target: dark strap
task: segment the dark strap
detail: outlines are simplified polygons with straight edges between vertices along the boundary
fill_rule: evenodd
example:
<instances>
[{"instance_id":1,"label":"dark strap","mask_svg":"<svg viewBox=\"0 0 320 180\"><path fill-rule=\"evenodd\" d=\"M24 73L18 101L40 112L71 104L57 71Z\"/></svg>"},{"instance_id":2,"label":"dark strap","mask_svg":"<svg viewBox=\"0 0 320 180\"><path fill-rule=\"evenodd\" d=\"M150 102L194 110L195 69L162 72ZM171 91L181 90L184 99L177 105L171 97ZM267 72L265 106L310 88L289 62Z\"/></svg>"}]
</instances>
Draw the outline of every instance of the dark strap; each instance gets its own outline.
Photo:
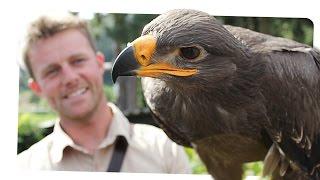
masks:
<instances>
[{"instance_id":1,"label":"dark strap","mask_svg":"<svg viewBox=\"0 0 320 180\"><path fill-rule=\"evenodd\" d=\"M115 148L109 166L107 170L107 172L120 172L121 167L127 148L128 144L124 136L118 136L116 140Z\"/></svg>"}]
</instances>

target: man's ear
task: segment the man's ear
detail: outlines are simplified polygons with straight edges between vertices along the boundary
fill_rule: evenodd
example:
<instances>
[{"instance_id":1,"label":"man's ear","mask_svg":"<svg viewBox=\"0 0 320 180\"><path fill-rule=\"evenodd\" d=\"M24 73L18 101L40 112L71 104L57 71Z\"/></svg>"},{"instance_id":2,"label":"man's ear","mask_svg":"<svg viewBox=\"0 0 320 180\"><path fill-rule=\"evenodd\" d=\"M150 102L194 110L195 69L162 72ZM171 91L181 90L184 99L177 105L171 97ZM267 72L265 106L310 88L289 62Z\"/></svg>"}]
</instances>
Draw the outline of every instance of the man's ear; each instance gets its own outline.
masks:
<instances>
[{"instance_id":1,"label":"man's ear","mask_svg":"<svg viewBox=\"0 0 320 180\"><path fill-rule=\"evenodd\" d=\"M97 52L96 55L97 60L100 66L104 67L105 59L105 57L103 53L101 52Z\"/></svg>"},{"instance_id":2,"label":"man's ear","mask_svg":"<svg viewBox=\"0 0 320 180\"><path fill-rule=\"evenodd\" d=\"M28 82L28 86L37 96L41 96L41 89L38 83L32 79L31 78Z\"/></svg>"}]
</instances>

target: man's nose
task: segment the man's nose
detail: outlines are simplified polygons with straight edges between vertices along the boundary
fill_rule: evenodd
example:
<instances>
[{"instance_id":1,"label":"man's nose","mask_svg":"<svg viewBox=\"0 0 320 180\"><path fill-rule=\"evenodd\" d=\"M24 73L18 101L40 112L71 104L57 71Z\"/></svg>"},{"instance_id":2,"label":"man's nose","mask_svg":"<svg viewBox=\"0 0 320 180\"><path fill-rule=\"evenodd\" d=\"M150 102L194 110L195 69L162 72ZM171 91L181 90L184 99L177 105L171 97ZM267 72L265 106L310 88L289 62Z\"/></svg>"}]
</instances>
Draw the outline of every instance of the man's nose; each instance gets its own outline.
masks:
<instances>
[{"instance_id":1,"label":"man's nose","mask_svg":"<svg viewBox=\"0 0 320 180\"><path fill-rule=\"evenodd\" d=\"M67 86L72 86L76 84L78 80L78 73L73 68L68 65L67 65L63 67L62 74L62 83Z\"/></svg>"}]
</instances>

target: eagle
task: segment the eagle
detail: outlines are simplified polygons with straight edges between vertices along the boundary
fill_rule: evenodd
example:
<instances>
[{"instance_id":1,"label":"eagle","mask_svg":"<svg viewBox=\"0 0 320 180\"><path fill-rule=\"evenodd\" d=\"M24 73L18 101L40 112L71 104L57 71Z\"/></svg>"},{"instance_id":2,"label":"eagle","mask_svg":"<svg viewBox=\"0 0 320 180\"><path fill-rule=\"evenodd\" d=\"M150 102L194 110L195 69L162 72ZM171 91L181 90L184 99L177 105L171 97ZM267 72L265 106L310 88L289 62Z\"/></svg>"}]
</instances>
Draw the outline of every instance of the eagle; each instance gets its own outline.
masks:
<instances>
[{"instance_id":1,"label":"eagle","mask_svg":"<svg viewBox=\"0 0 320 180\"><path fill-rule=\"evenodd\" d=\"M171 139L181 145L194 148L207 168L209 173L216 179L236 180L242 178L242 163L264 160L263 175L272 175L272 179L320 179L320 50L288 39L273 36L234 26L224 25L208 13L190 9L174 9L160 15L145 26L140 37L131 43L117 56L112 69L112 78L115 83L118 76L141 76L143 91L146 102L152 113L155 120Z\"/></svg>"}]
</instances>

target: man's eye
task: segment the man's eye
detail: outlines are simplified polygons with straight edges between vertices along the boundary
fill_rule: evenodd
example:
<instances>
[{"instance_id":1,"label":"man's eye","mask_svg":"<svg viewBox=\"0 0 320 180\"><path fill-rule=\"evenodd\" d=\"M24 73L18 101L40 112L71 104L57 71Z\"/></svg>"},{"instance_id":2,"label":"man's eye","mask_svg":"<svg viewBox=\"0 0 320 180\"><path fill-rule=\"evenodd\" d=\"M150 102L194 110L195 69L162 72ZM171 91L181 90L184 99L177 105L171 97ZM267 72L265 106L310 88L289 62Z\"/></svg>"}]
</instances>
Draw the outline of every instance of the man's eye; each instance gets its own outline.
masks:
<instances>
[{"instance_id":1,"label":"man's eye","mask_svg":"<svg viewBox=\"0 0 320 180\"><path fill-rule=\"evenodd\" d=\"M82 64L80 63L84 62L85 59L83 58L78 58L80 59L76 59L71 63L76 64Z\"/></svg>"},{"instance_id":2,"label":"man's eye","mask_svg":"<svg viewBox=\"0 0 320 180\"><path fill-rule=\"evenodd\" d=\"M191 60L197 58L200 54L200 49L196 47L183 47L181 48L180 49L180 56L184 58L185 59L189 59Z\"/></svg>"},{"instance_id":3,"label":"man's eye","mask_svg":"<svg viewBox=\"0 0 320 180\"><path fill-rule=\"evenodd\" d=\"M48 70L45 74L45 76L53 76L57 74L58 72L58 68L56 68Z\"/></svg>"}]
</instances>

